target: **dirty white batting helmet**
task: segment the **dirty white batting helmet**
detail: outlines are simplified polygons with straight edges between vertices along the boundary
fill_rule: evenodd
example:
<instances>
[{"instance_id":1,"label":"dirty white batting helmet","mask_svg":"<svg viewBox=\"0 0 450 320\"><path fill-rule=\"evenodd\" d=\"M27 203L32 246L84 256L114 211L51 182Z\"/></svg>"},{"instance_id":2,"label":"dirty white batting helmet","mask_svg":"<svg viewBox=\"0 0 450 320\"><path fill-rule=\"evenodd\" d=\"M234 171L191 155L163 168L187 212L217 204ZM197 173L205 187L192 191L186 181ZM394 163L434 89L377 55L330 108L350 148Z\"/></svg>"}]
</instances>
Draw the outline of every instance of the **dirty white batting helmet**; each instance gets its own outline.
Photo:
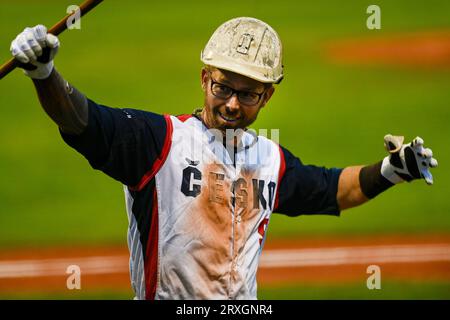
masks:
<instances>
[{"instance_id":1,"label":"dirty white batting helmet","mask_svg":"<svg viewBox=\"0 0 450 320\"><path fill-rule=\"evenodd\" d=\"M207 65L237 73L264 83L278 83L283 79L282 46L281 41L275 30L266 23L258 19L247 17L239 17L230 20L222 24L214 33L209 40L201 54L201 61Z\"/></svg>"}]
</instances>

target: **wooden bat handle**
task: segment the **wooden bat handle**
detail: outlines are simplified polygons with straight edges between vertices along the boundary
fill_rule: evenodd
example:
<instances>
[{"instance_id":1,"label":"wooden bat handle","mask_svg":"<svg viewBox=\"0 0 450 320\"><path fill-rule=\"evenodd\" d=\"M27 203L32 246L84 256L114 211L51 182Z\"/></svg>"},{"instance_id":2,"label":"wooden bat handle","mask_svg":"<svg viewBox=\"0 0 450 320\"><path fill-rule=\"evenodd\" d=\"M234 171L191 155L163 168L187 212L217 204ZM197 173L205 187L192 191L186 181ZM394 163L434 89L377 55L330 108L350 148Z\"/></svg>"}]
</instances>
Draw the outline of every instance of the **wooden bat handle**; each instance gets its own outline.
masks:
<instances>
[{"instance_id":1,"label":"wooden bat handle","mask_svg":"<svg viewBox=\"0 0 450 320\"><path fill-rule=\"evenodd\" d=\"M58 35L67 29L67 22L68 18L74 14L72 13L68 14L62 19L50 28L47 32L56 36ZM12 58L9 60L0 67L0 79L4 78L8 74L18 66L18 61L14 58ZM80 17L84 16L87 13L104 0L87 0L79 6L80 12Z\"/></svg>"}]
</instances>

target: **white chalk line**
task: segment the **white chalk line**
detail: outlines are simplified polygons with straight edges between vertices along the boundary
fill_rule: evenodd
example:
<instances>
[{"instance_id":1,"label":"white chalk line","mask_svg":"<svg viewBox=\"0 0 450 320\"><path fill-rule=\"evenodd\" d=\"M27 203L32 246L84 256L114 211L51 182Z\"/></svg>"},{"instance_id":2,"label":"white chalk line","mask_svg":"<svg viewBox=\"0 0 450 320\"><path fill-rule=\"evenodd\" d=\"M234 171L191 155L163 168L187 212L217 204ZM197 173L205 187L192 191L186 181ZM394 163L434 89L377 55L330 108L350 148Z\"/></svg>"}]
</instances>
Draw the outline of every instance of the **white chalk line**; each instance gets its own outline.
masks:
<instances>
[{"instance_id":1,"label":"white chalk line","mask_svg":"<svg viewBox=\"0 0 450 320\"><path fill-rule=\"evenodd\" d=\"M0 261L0 279L5 278L18 278L33 277L56 276L65 275L68 267L72 265L80 266L81 274L102 274L121 273L128 272L128 263L129 257L124 255L119 256L100 256L77 258L39 259L31 260L20 260Z\"/></svg>"},{"instance_id":2,"label":"white chalk line","mask_svg":"<svg viewBox=\"0 0 450 320\"><path fill-rule=\"evenodd\" d=\"M437 244L397 245L362 246L344 247L329 247L317 248L264 250L260 260L260 268L300 267L363 264L410 263L435 262L450 262L450 244ZM71 265L79 265L82 275L109 274L128 273L129 259L127 255L81 257L67 258L22 260L0 260L0 279L59 276L66 275L67 268Z\"/></svg>"},{"instance_id":3,"label":"white chalk line","mask_svg":"<svg viewBox=\"0 0 450 320\"><path fill-rule=\"evenodd\" d=\"M393 263L414 263L427 262L450 261L450 244L427 244L425 245L391 245L381 246L347 247L324 248L281 250L270 250L261 256L260 267L270 268L281 267L298 267L339 265L362 264Z\"/></svg>"}]
</instances>

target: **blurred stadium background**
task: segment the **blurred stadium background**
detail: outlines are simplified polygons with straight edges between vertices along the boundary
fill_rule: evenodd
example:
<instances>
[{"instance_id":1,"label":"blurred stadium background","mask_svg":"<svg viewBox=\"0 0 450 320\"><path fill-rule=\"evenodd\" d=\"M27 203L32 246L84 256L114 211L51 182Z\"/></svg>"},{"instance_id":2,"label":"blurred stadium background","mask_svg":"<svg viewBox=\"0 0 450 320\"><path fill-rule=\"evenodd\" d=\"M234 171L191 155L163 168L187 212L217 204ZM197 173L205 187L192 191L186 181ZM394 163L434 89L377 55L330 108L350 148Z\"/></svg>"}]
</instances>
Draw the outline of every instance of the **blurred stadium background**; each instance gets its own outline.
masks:
<instances>
[{"instance_id":1,"label":"blurred stadium background","mask_svg":"<svg viewBox=\"0 0 450 320\"><path fill-rule=\"evenodd\" d=\"M266 246L292 242L313 246L334 239L348 244L365 239L373 245L391 237L406 245L411 239L450 244L450 173L446 165L450 160L448 144L450 112L450 1L438 1L276 1L259 0L218 2L204 1L129 1L107 0L82 19L80 30L69 30L60 36L61 47L56 60L57 68L67 80L96 102L111 106L138 108L160 113L189 113L202 104L199 53L212 33L222 22L237 16L252 16L268 22L279 33L284 45L285 80L278 86L270 104L262 111L254 128L280 128L280 142L307 163L332 167L373 163L385 156L383 137L386 133L401 134L409 141L419 134L434 151L441 167L433 171L435 185L431 188L423 182L401 185L363 206L344 212L340 218L324 216L303 216L292 218L276 215L271 219ZM14 259L16 252L32 252L35 259L43 257L55 246L59 250L79 248L89 252L91 246L126 250L127 221L121 184L92 169L84 159L62 141L55 126L40 107L31 82L18 69L0 82L0 176L0 262ZM300 277L290 281L265 281L260 274L260 299L450 299L450 254L447 246L437 270L428 266L428 276L414 277L413 264L404 263L397 267L405 272L382 273L382 290L367 290L365 264L353 269L358 275L342 281L326 281L332 269L323 269L317 283ZM41 23L49 27L64 15L68 6L76 3L64 0L4 1L0 1L0 62L9 59L9 43L23 28ZM128 285L96 287L83 286L82 290L69 291L65 287L65 277L61 276L62 282L52 290L27 287L28 279L0 278L0 298L33 298L129 299L133 295ZM376 3L381 9L381 30L368 30L366 7Z\"/></svg>"}]
</instances>

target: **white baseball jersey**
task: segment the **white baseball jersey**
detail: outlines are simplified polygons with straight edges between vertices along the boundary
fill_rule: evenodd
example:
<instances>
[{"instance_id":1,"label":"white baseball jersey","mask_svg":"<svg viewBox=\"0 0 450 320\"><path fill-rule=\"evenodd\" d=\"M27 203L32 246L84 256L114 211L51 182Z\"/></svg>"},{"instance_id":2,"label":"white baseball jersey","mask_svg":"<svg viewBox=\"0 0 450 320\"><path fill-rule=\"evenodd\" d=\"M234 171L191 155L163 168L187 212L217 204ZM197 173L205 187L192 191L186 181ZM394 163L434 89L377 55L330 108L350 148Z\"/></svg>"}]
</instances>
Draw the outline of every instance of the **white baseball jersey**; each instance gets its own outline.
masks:
<instances>
[{"instance_id":1,"label":"white baseball jersey","mask_svg":"<svg viewBox=\"0 0 450 320\"><path fill-rule=\"evenodd\" d=\"M290 215L309 214L339 214L336 197L339 169L326 169L313 166L305 166L285 149L265 137L253 135L248 131L243 133L238 147L228 151L220 138L194 116L162 116L134 109L115 109L98 105L89 100L89 123L87 128L80 136L62 135L65 141L85 156L93 167L102 171L124 184L126 203L129 221L128 244L130 252L130 274L132 286L138 299L257 299L256 274L267 227L273 210Z\"/></svg>"}]
</instances>

